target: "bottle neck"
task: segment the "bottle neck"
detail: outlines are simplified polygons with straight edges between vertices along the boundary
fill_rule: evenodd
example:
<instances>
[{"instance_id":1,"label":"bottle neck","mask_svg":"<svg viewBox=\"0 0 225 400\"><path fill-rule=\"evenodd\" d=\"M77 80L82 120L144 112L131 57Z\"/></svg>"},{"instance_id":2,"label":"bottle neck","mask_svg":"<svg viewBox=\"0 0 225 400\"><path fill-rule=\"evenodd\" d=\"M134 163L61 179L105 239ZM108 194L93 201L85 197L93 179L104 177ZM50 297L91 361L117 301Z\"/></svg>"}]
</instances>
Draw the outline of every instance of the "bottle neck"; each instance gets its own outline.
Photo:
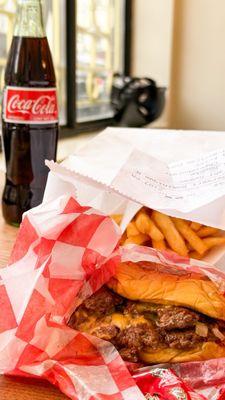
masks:
<instances>
[{"instance_id":1,"label":"bottle neck","mask_svg":"<svg viewBox=\"0 0 225 400\"><path fill-rule=\"evenodd\" d=\"M17 14L14 31L14 36L25 37L34 37L41 38L46 36L43 21L42 11L41 0L18 0Z\"/></svg>"}]
</instances>

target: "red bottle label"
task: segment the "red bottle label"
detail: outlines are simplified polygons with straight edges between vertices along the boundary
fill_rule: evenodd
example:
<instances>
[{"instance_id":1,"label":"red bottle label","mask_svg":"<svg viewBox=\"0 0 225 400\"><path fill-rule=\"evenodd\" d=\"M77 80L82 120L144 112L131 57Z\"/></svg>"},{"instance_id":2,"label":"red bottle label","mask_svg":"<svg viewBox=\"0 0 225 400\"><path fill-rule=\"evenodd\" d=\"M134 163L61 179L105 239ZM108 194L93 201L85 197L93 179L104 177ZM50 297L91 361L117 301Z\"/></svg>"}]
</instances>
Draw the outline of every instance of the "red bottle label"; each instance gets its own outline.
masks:
<instances>
[{"instance_id":1,"label":"red bottle label","mask_svg":"<svg viewBox=\"0 0 225 400\"><path fill-rule=\"evenodd\" d=\"M5 122L27 124L43 124L54 123L58 122L58 110L56 88L30 88L7 86L4 91L3 104L3 118Z\"/></svg>"}]
</instances>

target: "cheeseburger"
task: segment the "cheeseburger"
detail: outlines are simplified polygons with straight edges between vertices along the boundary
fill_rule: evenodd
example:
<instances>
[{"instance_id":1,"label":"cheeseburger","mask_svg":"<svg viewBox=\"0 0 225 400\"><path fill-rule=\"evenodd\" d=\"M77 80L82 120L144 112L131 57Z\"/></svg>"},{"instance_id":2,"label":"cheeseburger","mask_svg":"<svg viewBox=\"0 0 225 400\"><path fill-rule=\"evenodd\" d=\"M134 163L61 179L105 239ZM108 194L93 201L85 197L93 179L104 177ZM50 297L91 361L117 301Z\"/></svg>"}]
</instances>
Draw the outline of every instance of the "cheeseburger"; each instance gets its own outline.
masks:
<instances>
[{"instance_id":1,"label":"cheeseburger","mask_svg":"<svg viewBox=\"0 0 225 400\"><path fill-rule=\"evenodd\" d=\"M82 303L70 318L69 325L75 329L85 332L112 343L118 350L125 361L150 363L198 361L212 358L225 357L225 298L219 291L215 284L205 276L193 273L176 274L161 272L157 265L153 263L138 264L130 263L120 263L117 267L115 275L108 284Z\"/></svg>"}]
</instances>

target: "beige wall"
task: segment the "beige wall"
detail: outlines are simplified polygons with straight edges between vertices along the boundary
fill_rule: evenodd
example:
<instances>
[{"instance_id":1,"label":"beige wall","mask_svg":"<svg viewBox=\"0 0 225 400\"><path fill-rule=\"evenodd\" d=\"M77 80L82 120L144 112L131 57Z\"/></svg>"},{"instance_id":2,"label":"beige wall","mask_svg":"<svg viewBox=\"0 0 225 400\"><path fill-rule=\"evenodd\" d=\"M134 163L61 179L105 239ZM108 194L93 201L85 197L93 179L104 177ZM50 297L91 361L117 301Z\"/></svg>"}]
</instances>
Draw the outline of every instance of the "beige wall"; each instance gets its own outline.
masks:
<instances>
[{"instance_id":1,"label":"beige wall","mask_svg":"<svg viewBox=\"0 0 225 400\"><path fill-rule=\"evenodd\" d=\"M133 33L132 38L133 42L132 63L132 73L141 76L149 76L155 79L161 85L168 85L170 77L170 67L172 32L173 0L134 0L133 21Z\"/></svg>"},{"instance_id":2,"label":"beige wall","mask_svg":"<svg viewBox=\"0 0 225 400\"><path fill-rule=\"evenodd\" d=\"M149 76L155 79L159 85L164 85L170 88L168 92L167 107L162 117L152 125L158 126L182 129L225 130L225 0L134 0L133 52L133 63L132 74L140 76Z\"/></svg>"},{"instance_id":3,"label":"beige wall","mask_svg":"<svg viewBox=\"0 0 225 400\"><path fill-rule=\"evenodd\" d=\"M170 85L170 81L171 69L170 71L171 61L172 35L173 19L173 4L174 0L134 0L132 41L133 45L132 54L132 75L141 77L144 76L150 77L156 80L158 85L169 87ZM167 111L166 109L161 118L154 123L154 126L167 126Z\"/></svg>"},{"instance_id":4,"label":"beige wall","mask_svg":"<svg viewBox=\"0 0 225 400\"><path fill-rule=\"evenodd\" d=\"M169 126L184 129L221 130L225 130L225 0L175 0L174 36L173 45L172 70L171 83L171 101L170 108L171 112Z\"/></svg>"}]
</instances>

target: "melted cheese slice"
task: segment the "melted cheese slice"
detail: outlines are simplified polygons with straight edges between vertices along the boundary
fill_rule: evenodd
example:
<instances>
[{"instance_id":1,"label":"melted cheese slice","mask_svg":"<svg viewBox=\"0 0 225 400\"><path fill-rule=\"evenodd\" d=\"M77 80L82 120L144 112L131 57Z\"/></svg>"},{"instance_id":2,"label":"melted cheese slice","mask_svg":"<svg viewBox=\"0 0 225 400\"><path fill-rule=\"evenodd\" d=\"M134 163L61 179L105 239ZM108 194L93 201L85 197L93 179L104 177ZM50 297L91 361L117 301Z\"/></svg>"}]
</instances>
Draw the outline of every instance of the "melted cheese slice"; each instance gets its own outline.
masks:
<instances>
[{"instance_id":1,"label":"melted cheese slice","mask_svg":"<svg viewBox=\"0 0 225 400\"><path fill-rule=\"evenodd\" d=\"M130 314L122 315L124 314L117 313L113 313L111 319L113 324L121 330L123 330L128 327L131 326L136 326L140 324L150 324L148 320L143 317L145 316L139 316L135 317Z\"/></svg>"}]
</instances>

